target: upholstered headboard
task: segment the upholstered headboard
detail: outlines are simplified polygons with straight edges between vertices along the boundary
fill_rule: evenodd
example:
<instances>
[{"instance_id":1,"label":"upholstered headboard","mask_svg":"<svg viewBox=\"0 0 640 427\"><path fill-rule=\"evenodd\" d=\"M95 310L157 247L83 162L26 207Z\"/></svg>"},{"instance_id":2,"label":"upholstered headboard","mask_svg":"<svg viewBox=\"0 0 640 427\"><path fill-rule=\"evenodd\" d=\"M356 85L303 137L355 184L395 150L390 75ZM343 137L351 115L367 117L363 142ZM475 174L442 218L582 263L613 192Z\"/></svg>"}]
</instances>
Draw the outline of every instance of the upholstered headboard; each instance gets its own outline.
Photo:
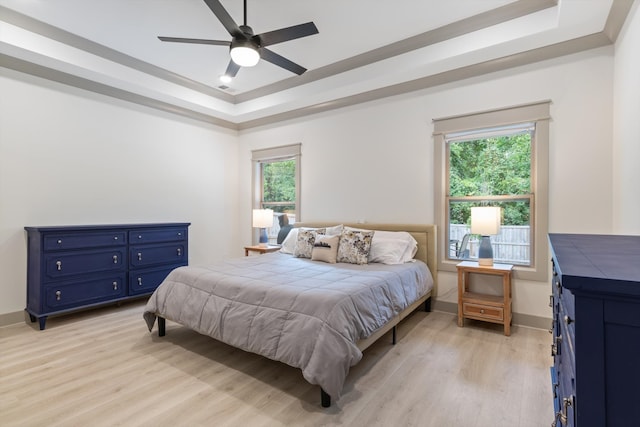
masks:
<instances>
[{"instance_id":1,"label":"upholstered headboard","mask_svg":"<svg viewBox=\"0 0 640 427\"><path fill-rule=\"evenodd\" d=\"M405 231L411 234L415 238L418 243L418 249L415 258L421 260L426 263L433 276L434 284L434 290L435 291L437 283L437 263L436 240L436 225L432 224L388 224L366 223L362 224L337 222L299 222L294 224L294 227L327 227L342 224L350 227L370 230L393 231ZM433 296L438 294L433 291Z\"/></svg>"}]
</instances>

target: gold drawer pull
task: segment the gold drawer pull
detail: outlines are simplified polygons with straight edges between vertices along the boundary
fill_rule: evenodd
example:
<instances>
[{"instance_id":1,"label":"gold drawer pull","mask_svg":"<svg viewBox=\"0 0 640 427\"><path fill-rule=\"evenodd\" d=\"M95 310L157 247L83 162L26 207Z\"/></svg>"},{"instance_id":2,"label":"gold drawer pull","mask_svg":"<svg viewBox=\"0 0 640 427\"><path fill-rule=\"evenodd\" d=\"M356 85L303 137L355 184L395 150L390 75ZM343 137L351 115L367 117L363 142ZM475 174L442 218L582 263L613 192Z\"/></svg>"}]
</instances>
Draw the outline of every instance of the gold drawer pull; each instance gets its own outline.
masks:
<instances>
[{"instance_id":1,"label":"gold drawer pull","mask_svg":"<svg viewBox=\"0 0 640 427\"><path fill-rule=\"evenodd\" d=\"M483 314L485 313L485 310L484 309L480 309L480 313Z\"/></svg>"}]
</instances>

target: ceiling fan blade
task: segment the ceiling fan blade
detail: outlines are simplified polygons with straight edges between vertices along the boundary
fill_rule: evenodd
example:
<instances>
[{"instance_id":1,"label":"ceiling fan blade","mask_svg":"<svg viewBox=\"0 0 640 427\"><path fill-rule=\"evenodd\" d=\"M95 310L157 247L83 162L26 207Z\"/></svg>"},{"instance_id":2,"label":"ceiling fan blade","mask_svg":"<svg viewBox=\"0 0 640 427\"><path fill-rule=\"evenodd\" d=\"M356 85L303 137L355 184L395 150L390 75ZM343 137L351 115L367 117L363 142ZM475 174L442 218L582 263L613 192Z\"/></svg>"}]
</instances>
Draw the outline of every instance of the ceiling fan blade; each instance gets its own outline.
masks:
<instances>
[{"instance_id":1,"label":"ceiling fan blade","mask_svg":"<svg viewBox=\"0 0 640 427\"><path fill-rule=\"evenodd\" d=\"M233 19L228 13L218 0L204 0L207 5L230 34L234 37L243 37L243 33Z\"/></svg>"},{"instance_id":2,"label":"ceiling fan blade","mask_svg":"<svg viewBox=\"0 0 640 427\"><path fill-rule=\"evenodd\" d=\"M198 44L203 44L225 46L231 46L229 41L214 40L202 39L188 38L170 37L158 36L158 39L165 42L189 43Z\"/></svg>"},{"instance_id":3,"label":"ceiling fan blade","mask_svg":"<svg viewBox=\"0 0 640 427\"><path fill-rule=\"evenodd\" d=\"M295 63L268 49L264 48L260 48L259 50L261 58L268 62L288 70L296 74L300 75L304 73L307 69Z\"/></svg>"},{"instance_id":4,"label":"ceiling fan blade","mask_svg":"<svg viewBox=\"0 0 640 427\"><path fill-rule=\"evenodd\" d=\"M309 22L297 25L272 31L256 35L253 39L258 38L261 46L267 46L291 40L312 35L319 33L318 29L313 22Z\"/></svg>"},{"instance_id":5,"label":"ceiling fan blade","mask_svg":"<svg viewBox=\"0 0 640 427\"><path fill-rule=\"evenodd\" d=\"M231 60L225 72L225 75L231 77L235 77L241 67L234 62L235 61Z\"/></svg>"}]
</instances>

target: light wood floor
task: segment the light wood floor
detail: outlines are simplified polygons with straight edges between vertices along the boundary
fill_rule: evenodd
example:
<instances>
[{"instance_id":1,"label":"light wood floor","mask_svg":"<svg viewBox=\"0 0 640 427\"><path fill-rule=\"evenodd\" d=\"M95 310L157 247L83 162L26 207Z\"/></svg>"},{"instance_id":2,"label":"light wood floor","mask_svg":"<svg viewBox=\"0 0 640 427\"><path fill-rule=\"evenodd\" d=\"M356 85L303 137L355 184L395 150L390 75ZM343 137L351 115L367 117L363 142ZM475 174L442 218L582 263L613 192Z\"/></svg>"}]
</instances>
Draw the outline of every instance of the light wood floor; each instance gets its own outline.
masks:
<instances>
[{"instance_id":1,"label":"light wood floor","mask_svg":"<svg viewBox=\"0 0 640 427\"><path fill-rule=\"evenodd\" d=\"M471 321L463 328L457 328L455 316L447 313L417 311L399 326L397 346L390 345L390 336L384 337L366 351L362 361L350 370L342 398L326 410L319 405L319 388L306 383L299 370L235 349L167 321L167 337L161 338L149 333L142 318L144 303L138 302L48 320L46 331L40 331L26 323L0 328L0 426L202 426L440 426L489 427L546 426L551 424L553 413L549 374L549 335L546 331L514 327L510 337L504 337L501 326Z\"/></svg>"}]
</instances>

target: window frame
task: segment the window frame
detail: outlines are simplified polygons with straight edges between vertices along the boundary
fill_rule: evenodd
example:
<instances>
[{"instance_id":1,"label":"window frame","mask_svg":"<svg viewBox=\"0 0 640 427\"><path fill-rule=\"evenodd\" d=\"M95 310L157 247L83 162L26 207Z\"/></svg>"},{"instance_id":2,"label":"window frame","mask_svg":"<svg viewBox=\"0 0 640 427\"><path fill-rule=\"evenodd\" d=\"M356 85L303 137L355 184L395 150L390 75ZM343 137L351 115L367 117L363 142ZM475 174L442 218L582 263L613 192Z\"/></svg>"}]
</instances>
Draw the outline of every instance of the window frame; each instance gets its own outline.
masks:
<instances>
[{"instance_id":1,"label":"window frame","mask_svg":"<svg viewBox=\"0 0 640 427\"><path fill-rule=\"evenodd\" d=\"M548 264L548 245L545 244L548 227L548 192L550 100L540 102L462 115L433 119L434 130L433 134L435 155L434 164L436 191L435 210L436 224L444 231L438 234L438 245L439 249L438 270L455 272L460 260L448 259L448 245L446 241L449 212L448 164L447 135L478 132L491 128L502 127L524 123L533 123L535 127L531 144L531 205L530 216L533 229L531 245L531 266L515 265L514 270L515 277L530 280L543 281L547 280ZM482 200L491 199L491 196L481 196Z\"/></svg>"},{"instance_id":2,"label":"window frame","mask_svg":"<svg viewBox=\"0 0 640 427\"><path fill-rule=\"evenodd\" d=\"M301 143L297 143L288 145L252 150L252 209L262 209L263 197L263 170L262 165L264 164L288 160L295 160L295 183L296 187L295 196L295 209L296 221L300 221L300 199L301 191L300 187L301 167ZM253 238L254 242L258 241L258 230L253 229Z\"/></svg>"}]
</instances>

